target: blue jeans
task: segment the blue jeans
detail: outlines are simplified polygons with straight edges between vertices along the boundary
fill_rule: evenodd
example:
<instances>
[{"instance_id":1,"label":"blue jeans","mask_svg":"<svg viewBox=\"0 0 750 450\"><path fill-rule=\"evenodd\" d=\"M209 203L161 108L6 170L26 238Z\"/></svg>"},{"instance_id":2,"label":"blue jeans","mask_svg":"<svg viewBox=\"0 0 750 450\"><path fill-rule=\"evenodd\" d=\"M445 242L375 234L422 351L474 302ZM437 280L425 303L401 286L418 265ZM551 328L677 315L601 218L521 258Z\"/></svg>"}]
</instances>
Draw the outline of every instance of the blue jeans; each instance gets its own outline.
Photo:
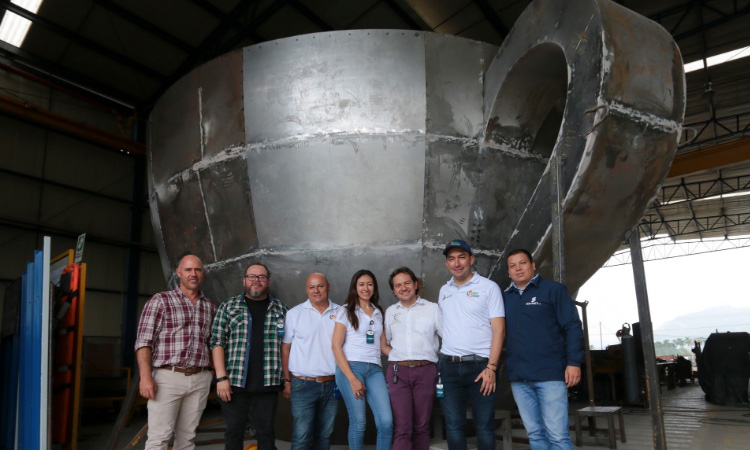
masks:
<instances>
[{"instance_id":1,"label":"blue jeans","mask_svg":"<svg viewBox=\"0 0 750 450\"><path fill-rule=\"evenodd\" d=\"M382 369L379 365L369 363L349 361L350 368L358 380L363 383L366 389L365 397L373 413L377 429L377 450L390 450L393 432L393 424L390 400ZM335 375L337 384L347 408L349 420L348 440L350 450L362 450L366 421L365 399L356 399L353 393L349 381L338 367Z\"/></svg>"},{"instance_id":2,"label":"blue jeans","mask_svg":"<svg viewBox=\"0 0 750 450\"><path fill-rule=\"evenodd\" d=\"M485 397L480 391L481 381L474 381L487 366L487 360L479 361L451 362L445 358L440 357L439 368L444 388L444 396L441 400L441 404L446 423L446 439L450 450L463 450L467 449L466 436L466 422L467 400L471 403L478 450L493 450L495 446L495 430L494 426L496 391Z\"/></svg>"},{"instance_id":3,"label":"blue jeans","mask_svg":"<svg viewBox=\"0 0 750 450\"><path fill-rule=\"evenodd\" d=\"M514 398L526 429L532 450L562 449L573 450L569 429L567 387L564 381L545 381L543 382L512 382L511 386Z\"/></svg>"},{"instance_id":4,"label":"blue jeans","mask_svg":"<svg viewBox=\"0 0 750 450\"><path fill-rule=\"evenodd\" d=\"M322 383L300 379L292 378L291 383L291 411L294 418L294 424L291 445L292 450L308 450L312 444L314 450L326 450L330 448L330 439L333 429L339 401L333 397L334 380Z\"/></svg>"}]
</instances>

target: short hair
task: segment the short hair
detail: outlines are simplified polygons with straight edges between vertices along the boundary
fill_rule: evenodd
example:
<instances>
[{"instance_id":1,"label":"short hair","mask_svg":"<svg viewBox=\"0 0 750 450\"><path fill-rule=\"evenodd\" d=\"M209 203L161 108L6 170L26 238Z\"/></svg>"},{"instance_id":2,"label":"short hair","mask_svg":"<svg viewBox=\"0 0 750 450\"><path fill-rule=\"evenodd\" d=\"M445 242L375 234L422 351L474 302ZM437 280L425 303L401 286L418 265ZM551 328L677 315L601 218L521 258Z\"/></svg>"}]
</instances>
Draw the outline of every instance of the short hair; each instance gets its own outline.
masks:
<instances>
[{"instance_id":1,"label":"short hair","mask_svg":"<svg viewBox=\"0 0 750 450\"><path fill-rule=\"evenodd\" d=\"M395 290L394 289L393 279L398 275L404 273L410 276L411 280L416 284L416 294L419 294L420 289L419 288L419 282L418 278L410 268L403 266L392 271L389 277L389 283L391 290Z\"/></svg>"},{"instance_id":2,"label":"short hair","mask_svg":"<svg viewBox=\"0 0 750 450\"><path fill-rule=\"evenodd\" d=\"M510 252L506 258L506 262L511 256L522 253L526 255L528 259L529 263L533 263L534 261L532 256L530 252L525 249L520 248L514 250Z\"/></svg>"},{"instance_id":3,"label":"short hair","mask_svg":"<svg viewBox=\"0 0 750 450\"><path fill-rule=\"evenodd\" d=\"M271 276L271 273L267 266L264 264L260 262L252 262L246 266L242 274L244 278L244 276L249 268L252 266L260 266L264 268L266 270L268 278L272 277Z\"/></svg>"}]
</instances>

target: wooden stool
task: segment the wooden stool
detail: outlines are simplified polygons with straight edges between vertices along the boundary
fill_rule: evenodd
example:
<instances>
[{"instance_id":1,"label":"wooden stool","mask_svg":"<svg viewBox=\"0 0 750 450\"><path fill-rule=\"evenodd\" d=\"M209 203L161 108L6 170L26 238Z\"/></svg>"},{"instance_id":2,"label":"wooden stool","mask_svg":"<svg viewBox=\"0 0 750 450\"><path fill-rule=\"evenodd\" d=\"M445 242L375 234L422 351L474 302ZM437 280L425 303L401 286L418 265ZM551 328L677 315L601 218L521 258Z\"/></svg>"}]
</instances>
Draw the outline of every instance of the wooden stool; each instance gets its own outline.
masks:
<instances>
[{"instance_id":1,"label":"wooden stool","mask_svg":"<svg viewBox=\"0 0 750 450\"><path fill-rule=\"evenodd\" d=\"M508 410L495 410L495 419L498 420L498 419L502 420L502 432L503 450L512 450L512 433L511 412Z\"/></svg>"},{"instance_id":2,"label":"wooden stool","mask_svg":"<svg viewBox=\"0 0 750 450\"><path fill-rule=\"evenodd\" d=\"M620 407L600 407L594 406L580 409L576 411L575 418L576 446L581 446L582 433L581 432L581 417L606 417L608 421L608 436L611 449L616 449L616 432L614 422L614 415L618 414L619 418L620 436L622 443L626 443L626 437L624 427L624 420L622 411ZM594 431L590 430L592 435Z\"/></svg>"}]
</instances>

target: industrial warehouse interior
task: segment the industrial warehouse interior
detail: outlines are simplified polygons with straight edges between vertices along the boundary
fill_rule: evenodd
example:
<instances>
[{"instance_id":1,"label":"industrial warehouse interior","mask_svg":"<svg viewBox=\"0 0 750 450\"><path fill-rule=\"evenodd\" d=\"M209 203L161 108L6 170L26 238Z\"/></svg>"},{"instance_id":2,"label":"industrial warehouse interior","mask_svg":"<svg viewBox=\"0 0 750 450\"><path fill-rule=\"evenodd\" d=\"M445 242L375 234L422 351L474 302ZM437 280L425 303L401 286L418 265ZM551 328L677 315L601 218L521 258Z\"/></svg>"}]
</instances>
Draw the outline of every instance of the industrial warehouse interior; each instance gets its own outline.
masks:
<instances>
[{"instance_id":1,"label":"industrial warehouse interior","mask_svg":"<svg viewBox=\"0 0 750 450\"><path fill-rule=\"evenodd\" d=\"M185 254L198 255L206 271L201 291L215 306L243 292L247 265L255 261L265 264L272 296L291 308L307 301L306 278L317 271L326 274L333 303L344 304L352 275L359 268L374 272L383 309L400 302L387 274L404 265L416 272L421 297L435 303L452 273L444 267L446 243L457 238L472 246L476 272L506 289L512 285L506 258L515 247L531 250L539 275L566 284L583 324L585 351L581 382L568 389L569 431L573 445L584 448L746 449L750 440L750 281L746 264L750 255L750 0L0 0L0 338L0 449L143 449L148 435L148 400L141 395L135 343L144 306L155 294L179 287L177 270ZM495 419L496 448L533 449L512 394L503 351L499 359ZM223 449L226 425L214 381L194 441L199 448ZM291 449L293 422L290 401L279 393L274 423L277 449ZM430 421L430 448L448 449L445 414L436 399ZM347 408L340 399L330 448L349 449ZM368 412L364 448L376 448L376 425ZM256 448L254 417L248 417L244 448ZM469 408L468 447L479 448Z\"/></svg>"}]
</instances>

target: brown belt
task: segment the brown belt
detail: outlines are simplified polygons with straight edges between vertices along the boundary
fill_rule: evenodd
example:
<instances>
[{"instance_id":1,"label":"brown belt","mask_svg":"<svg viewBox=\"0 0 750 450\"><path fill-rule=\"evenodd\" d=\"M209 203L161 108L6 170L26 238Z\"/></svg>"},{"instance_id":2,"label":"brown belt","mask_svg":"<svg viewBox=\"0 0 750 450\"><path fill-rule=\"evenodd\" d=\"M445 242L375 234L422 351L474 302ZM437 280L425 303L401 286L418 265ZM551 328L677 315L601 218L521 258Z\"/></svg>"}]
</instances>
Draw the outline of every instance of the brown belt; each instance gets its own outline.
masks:
<instances>
[{"instance_id":1,"label":"brown belt","mask_svg":"<svg viewBox=\"0 0 750 450\"><path fill-rule=\"evenodd\" d=\"M182 373L188 376L200 373L204 371L210 370L209 367L197 367L183 368L171 366L162 366L158 369L170 370L174 372Z\"/></svg>"},{"instance_id":2,"label":"brown belt","mask_svg":"<svg viewBox=\"0 0 750 450\"><path fill-rule=\"evenodd\" d=\"M413 367L420 367L425 366L430 364L434 364L433 362L426 360L408 360L404 361L396 361L391 363L396 364L400 366Z\"/></svg>"},{"instance_id":3,"label":"brown belt","mask_svg":"<svg viewBox=\"0 0 750 450\"><path fill-rule=\"evenodd\" d=\"M292 378L302 379L303 380L310 381L314 381L320 383L328 382L330 381L334 381L335 377L334 375L325 376L313 377L300 376L292 375Z\"/></svg>"}]
</instances>

